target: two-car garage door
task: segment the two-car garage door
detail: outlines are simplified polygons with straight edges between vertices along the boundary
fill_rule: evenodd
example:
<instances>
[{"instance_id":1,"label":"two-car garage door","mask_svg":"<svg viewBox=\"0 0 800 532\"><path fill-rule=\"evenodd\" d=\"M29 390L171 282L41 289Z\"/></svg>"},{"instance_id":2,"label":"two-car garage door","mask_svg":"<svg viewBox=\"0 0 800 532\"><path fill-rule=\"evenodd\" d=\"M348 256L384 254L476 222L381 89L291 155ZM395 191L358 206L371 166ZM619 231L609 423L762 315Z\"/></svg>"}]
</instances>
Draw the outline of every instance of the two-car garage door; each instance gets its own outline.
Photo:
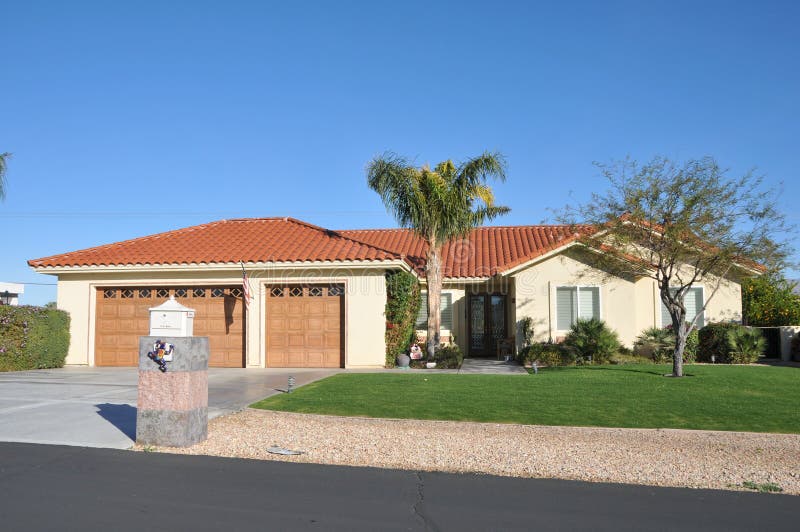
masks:
<instances>
[{"instance_id":1,"label":"two-car garage door","mask_svg":"<svg viewBox=\"0 0 800 532\"><path fill-rule=\"evenodd\" d=\"M246 314L240 286L146 287L99 288L96 295L95 364L99 366L136 366L138 362L138 337L149 334L149 308L159 305L172 296L181 303L195 310L194 331L195 336L209 336L211 354L209 364L213 367L243 367L245 359L245 326ZM268 367L342 367L344 350L343 319L344 286L335 285L284 285L267 287L266 324L266 362Z\"/></svg>"},{"instance_id":2,"label":"two-car garage door","mask_svg":"<svg viewBox=\"0 0 800 532\"><path fill-rule=\"evenodd\" d=\"M159 305L172 296L182 304L196 311L194 322L194 336L209 336L210 352L209 365L213 367L244 367L245 314L241 286L194 286L173 288L163 287L135 287L105 288L97 290L95 354L95 365L100 366L138 366L138 338L149 334L149 309Z\"/></svg>"}]
</instances>

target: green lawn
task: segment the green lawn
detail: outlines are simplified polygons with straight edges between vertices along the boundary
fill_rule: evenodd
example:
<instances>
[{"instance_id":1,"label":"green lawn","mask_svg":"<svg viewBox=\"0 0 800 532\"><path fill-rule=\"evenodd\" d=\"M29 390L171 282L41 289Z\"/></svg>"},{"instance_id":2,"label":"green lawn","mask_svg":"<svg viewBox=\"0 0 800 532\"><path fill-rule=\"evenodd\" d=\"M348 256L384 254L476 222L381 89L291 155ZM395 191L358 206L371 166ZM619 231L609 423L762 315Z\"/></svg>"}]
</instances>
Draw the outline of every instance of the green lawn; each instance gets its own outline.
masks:
<instances>
[{"instance_id":1,"label":"green lawn","mask_svg":"<svg viewBox=\"0 0 800 532\"><path fill-rule=\"evenodd\" d=\"M618 427L705 429L713 430L800 433L800 369L787 367L741 366L686 366L687 377L680 379L662 377L672 368L664 365L624 365L544 369L537 375L461 375L430 372L360 374L340 374L299 388L295 392L271 397L254 404L254 408L333 415L520 423L528 424Z\"/></svg>"}]
</instances>

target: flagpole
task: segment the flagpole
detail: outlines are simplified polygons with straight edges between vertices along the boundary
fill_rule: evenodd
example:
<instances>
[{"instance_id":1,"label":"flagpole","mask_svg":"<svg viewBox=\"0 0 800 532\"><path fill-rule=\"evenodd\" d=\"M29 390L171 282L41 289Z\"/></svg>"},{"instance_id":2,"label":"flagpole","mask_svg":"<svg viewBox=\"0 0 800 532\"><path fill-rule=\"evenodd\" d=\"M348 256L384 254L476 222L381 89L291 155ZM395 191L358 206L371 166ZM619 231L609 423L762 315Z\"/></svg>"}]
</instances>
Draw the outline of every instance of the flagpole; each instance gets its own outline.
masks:
<instances>
[{"instance_id":1,"label":"flagpole","mask_svg":"<svg viewBox=\"0 0 800 532\"><path fill-rule=\"evenodd\" d=\"M247 354L250 347L248 340L247 328L250 321L250 282L247 278L247 272L244 268L244 262L240 260L239 264L242 268L242 299L244 302L244 323L242 329L242 333L244 336L244 366L246 369L248 360Z\"/></svg>"}]
</instances>

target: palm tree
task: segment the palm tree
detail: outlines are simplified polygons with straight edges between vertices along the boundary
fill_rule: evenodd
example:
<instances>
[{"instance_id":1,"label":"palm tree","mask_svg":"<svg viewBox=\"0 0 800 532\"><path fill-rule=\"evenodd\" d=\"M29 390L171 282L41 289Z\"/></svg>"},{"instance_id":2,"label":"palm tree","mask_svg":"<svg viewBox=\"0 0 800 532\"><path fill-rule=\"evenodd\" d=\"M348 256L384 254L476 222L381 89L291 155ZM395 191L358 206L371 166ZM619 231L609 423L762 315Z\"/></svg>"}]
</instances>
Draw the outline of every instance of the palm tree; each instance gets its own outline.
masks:
<instances>
[{"instance_id":1,"label":"palm tree","mask_svg":"<svg viewBox=\"0 0 800 532\"><path fill-rule=\"evenodd\" d=\"M443 246L451 240L465 235L484 222L511 211L508 207L494 205L494 193L486 183L489 177L504 181L506 164L502 154L486 152L457 166L450 160L439 163L432 171L427 165L420 167L411 166L406 158L388 152L371 160L367 168L368 186L379 194L385 206L395 217L400 225L412 229L428 244L425 272L427 287L428 316L427 331L427 350L430 361L433 357L440 340L440 300L442 285L441 261Z\"/></svg>"},{"instance_id":2,"label":"palm tree","mask_svg":"<svg viewBox=\"0 0 800 532\"><path fill-rule=\"evenodd\" d=\"M6 162L8 158L10 158L11 153L0 153L0 200L4 199L5 197L6 182L5 179L7 165Z\"/></svg>"}]
</instances>

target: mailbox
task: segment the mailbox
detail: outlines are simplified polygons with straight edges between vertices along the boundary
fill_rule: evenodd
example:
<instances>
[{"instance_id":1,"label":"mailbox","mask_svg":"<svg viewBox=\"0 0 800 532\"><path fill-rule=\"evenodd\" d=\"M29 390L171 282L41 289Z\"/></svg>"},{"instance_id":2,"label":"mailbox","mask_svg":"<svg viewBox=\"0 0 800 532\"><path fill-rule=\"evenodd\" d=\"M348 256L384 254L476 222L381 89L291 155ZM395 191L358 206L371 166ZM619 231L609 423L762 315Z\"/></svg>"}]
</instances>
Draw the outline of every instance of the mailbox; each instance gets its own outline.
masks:
<instances>
[{"instance_id":1,"label":"mailbox","mask_svg":"<svg viewBox=\"0 0 800 532\"><path fill-rule=\"evenodd\" d=\"M195 313L194 309L189 308L179 303L171 296L169 300L158 306L149 309L150 313L150 336L162 337L184 337L193 336L193 321Z\"/></svg>"}]
</instances>

